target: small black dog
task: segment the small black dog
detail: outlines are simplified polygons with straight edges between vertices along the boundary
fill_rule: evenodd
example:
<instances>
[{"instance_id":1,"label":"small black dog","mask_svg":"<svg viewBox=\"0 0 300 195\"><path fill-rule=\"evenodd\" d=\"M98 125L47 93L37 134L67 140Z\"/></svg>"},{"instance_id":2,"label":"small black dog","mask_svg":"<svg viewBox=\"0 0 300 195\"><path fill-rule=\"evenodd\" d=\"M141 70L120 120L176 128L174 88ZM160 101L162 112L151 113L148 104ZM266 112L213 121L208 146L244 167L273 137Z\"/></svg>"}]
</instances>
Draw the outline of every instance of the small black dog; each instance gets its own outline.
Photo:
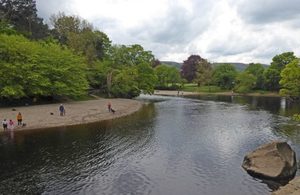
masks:
<instances>
[{"instance_id":1,"label":"small black dog","mask_svg":"<svg viewBox=\"0 0 300 195\"><path fill-rule=\"evenodd\" d=\"M25 127L26 125L26 123L24 123L23 122L22 127Z\"/></svg>"},{"instance_id":2,"label":"small black dog","mask_svg":"<svg viewBox=\"0 0 300 195\"><path fill-rule=\"evenodd\" d=\"M115 110L111 108L111 112L114 114L116 111Z\"/></svg>"}]
</instances>

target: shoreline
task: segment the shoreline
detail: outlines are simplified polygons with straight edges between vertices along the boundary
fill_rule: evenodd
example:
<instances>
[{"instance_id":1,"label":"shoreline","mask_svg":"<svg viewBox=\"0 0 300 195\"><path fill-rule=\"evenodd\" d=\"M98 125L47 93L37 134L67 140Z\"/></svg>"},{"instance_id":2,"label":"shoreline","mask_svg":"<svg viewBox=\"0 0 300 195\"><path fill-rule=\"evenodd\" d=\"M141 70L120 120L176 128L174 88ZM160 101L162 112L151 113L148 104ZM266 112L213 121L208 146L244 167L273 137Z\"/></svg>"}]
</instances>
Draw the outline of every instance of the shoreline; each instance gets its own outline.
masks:
<instances>
[{"instance_id":1,"label":"shoreline","mask_svg":"<svg viewBox=\"0 0 300 195\"><path fill-rule=\"evenodd\" d=\"M154 95L170 96L180 96L184 97L188 96L205 95L215 95L232 96L247 96L264 97L283 97L279 95L280 94L270 92L270 93L263 94L257 93L253 93L243 94L227 92L217 92L213 93L203 92L192 92L184 91L180 90L178 95L178 91L177 90L171 91L173 90L155 90Z\"/></svg>"},{"instance_id":2,"label":"shoreline","mask_svg":"<svg viewBox=\"0 0 300 195\"><path fill-rule=\"evenodd\" d=\"M136 112L141 109L143 103L137 100L125 99L100 99L96 100L80 101L69 102L63 104L66 110L66 116L59 116L59 103L55 104L36 105L30 106L13 107L5 108L0 108L0 118L1 122L0 133L4 132L2 125L2 122L4 118L8 120L11 119L14 121L14 127L13 132L19 132L31 130L55 128L71 126L92 123L115 119L130 115ZM27 125L23 127L17 125L16 116L20 111L23 117L23 122ZM111 102L112 108L117 111L114 114L108 111L107 106L107 102ZM10 132L11 130L6 131Z\"/></svg>"}]
</instances>

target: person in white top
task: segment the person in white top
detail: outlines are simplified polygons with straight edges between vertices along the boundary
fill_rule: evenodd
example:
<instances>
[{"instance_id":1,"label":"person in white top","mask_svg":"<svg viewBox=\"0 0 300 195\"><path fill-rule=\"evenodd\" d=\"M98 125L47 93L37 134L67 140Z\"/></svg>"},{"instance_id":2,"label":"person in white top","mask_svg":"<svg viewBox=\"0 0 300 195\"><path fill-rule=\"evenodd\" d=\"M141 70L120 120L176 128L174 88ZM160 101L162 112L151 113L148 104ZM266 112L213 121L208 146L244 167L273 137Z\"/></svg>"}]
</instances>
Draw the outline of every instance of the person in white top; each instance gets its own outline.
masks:
<instances>
[{"instance_id":1,"label":"person in white top","mask_svg":"<svg viewBox=\"0 0 300 195\"><path fill-rule=\"evenodd\" d=\"M2 122L3 127L4 131L7 130L8 123L5 118Z\"/></svg>"}]
</instances>

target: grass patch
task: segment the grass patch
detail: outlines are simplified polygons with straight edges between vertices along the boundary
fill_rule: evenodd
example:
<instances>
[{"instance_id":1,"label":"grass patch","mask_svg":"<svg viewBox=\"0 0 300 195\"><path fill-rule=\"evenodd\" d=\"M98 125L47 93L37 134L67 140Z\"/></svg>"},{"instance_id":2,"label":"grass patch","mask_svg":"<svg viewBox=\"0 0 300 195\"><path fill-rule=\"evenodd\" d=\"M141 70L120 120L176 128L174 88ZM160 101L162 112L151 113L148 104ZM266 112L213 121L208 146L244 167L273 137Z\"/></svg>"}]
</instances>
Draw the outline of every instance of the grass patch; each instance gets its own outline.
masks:
<instances>
[{"instance_id":1,"label":"grass patch","mask_svg":"<svg viewBox=\"0 0 300 195\"><path fill-rule=\"evenodd\" d=\"M224 90L217 86L202 86L198 87L197 84L192 84L188 83L190 84L185 84L183 88L183 91L194 92L200 92L211 93L224 92L229 90Z\"/></svg>"}]
</instances>

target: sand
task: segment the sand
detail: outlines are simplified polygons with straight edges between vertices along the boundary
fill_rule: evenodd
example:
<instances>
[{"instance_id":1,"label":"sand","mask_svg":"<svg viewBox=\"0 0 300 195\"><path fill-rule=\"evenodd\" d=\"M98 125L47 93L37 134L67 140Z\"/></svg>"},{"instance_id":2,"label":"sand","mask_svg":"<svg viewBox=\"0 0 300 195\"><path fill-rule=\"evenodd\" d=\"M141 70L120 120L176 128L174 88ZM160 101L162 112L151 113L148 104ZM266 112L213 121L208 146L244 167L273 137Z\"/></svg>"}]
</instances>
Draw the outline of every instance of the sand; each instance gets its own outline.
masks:
<instances>
[{"instance_id":1,"label":"sand","mask_svg":"<svg viewBox=\"0 0 300 195\"><path fill-rule=\"evenodd\" d=\"M2 122L5 117L7 120L11 119L14 121L15 125L14 131L20 131L46 128L66 126L91 123L106 120L118 118L129 115L137 111L142 107L142 103L136 100L122 99L97 99L99 100L80 101L65 103L63 104L65 108L66 112L65 116L60 116L58 108L59 108L60 104L53 104L41 105L18 107L0 108L0 118L1 122ZM24 127L17 126L17 121L16 116L20 111L23 117L23 121L27 125ZM110 100L112 107L116 111L114 114L108 111L107 104ZM0 132L3 131L2 124L1 124Z\"/></svg>"}]
</instances>

